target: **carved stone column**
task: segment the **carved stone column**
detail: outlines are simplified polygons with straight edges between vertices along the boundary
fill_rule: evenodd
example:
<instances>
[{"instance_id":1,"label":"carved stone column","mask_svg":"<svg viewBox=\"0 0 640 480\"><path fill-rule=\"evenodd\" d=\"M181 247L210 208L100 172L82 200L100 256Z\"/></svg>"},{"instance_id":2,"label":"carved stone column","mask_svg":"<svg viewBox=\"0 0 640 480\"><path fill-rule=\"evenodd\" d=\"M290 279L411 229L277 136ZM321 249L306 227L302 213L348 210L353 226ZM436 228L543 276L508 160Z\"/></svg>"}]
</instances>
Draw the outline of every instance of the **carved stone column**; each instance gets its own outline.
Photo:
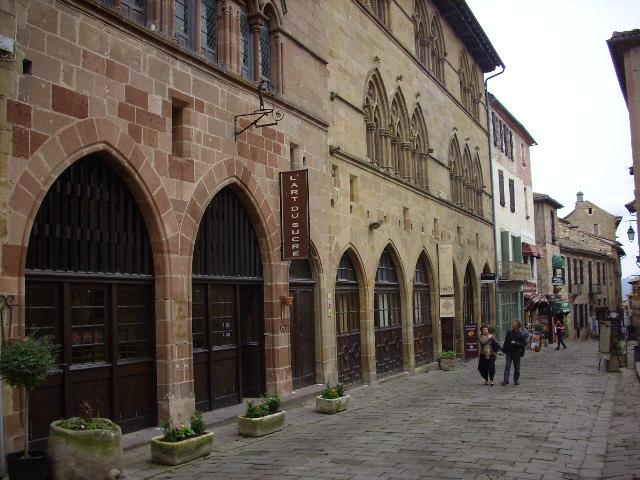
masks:
<instances>
[{"instance_id":1,"label":"carved stone column","mask_svg":"<svg viewBox=\"0 0 640 480\"><path fill-rule=\"evenodd\" d=\"M401 142L402 158L402 165L401 172L402 170L402 175L405 181L410 182L413 180L414 176L411 160L411 156L412 144L409 142Z\"/></svg>"},{"instance_id":2,"label":"carved stone column","mask_svg":"<svg viewBox=\"0 0 640 480\"><path fill-rule=\"evenodd\" d=\"M376 154L375 149L375 144L374 133L376 124L373 122L366 122L365 126L366 130L366 150L368 159L370 163L375 163L375 158Z\"/></svg>"},{"instance_id":3,"label":"carved stone column","mask_svg":"<svg viewBox=\"0 0 640 480\"><path fill-rule=\"evenodd\" d=\"M391 146L391 162L390 160L391 171L395 174L397 174L399 170L399 161L400 163L398 152L398 138L393 136L390 138Z\"/></svg>"},{"instance_id":4,"label":"carved stone column","mask_svg":"<svg viewBox=\"0 0 640 480\"><path fill-rule=\"evenodd\" d=\"M262 53L260 47L260 33L264 23L262 18L258 16L255 16L250 19L250 30L252 34L253 45L254 51L254 80L259 81L261 77L261 65Z\"/></svg>"},{"instance_id":5,"label":"carved stone column","mask_svg":"<svg viewBox=\"0 0 640 480\"><path fill-rule=\"evenodd\" d=\"M392 170L391 165L391 129L385 129L380 131L382 147L382 157L381 155L379 166L383 167L389 172Z\"/></svg>"},{"instance_id":6,"label":"carved stone column","mask_svg":"<svg viewBox=\"0 0 640 480\"><path fill-rule=\"evenodd\" d=\"M419 156L423 174L421 180L421 184L424 189L429 190L429 173L428 169L429 163L428 158L428 154L424 153L420 153Z\"/></svg>"},{"instance_id":7,"label":"carved stone column","mask_svg":"<svg viewBox=\"0 0 640 480\"><path fill-rule=\"evenodd\" d=\"M274 76L275 89L278 95L284 95L284 61L284 48L283 35L277 33L273 35L273 47L272 68Z\"/></svg>"}]
</instances>

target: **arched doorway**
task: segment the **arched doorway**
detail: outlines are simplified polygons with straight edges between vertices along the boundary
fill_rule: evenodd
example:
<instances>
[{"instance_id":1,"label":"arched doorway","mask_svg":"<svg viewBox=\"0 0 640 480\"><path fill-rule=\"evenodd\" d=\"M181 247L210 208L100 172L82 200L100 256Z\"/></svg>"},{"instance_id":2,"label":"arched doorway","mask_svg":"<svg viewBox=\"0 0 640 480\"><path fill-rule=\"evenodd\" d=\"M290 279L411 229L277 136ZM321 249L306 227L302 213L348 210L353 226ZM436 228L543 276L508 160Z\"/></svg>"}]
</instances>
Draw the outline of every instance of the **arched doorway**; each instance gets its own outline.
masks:
<instances>
[{"instance_id":1,"label":"arched doorway","mask_svg":"<svg viewBox=\"0 0 640 480\"><path fill-rule=\"evenodd\" d=\"M400 287L395 266L388 248L386 248L381 255L377 269L374 296L374 318L376 353L376 371L378 375L382 376L396 372L402 371L403 365L402 336L402 321Z\"/></svg>"},{"instance_id":2,"label":"arched doorway","mask_svg":"<svg viewBox=\"0 0 640 480\"><path fill-rule=\"evenodd\" d=\"M265 391L264 361L263 294L262 261L256 234L249 216L231 187L226 187L213 198L203 216L196 239L193 258L192 323L194 367L194 384L196 408L206 411L241 402L243 397L257 397Z\"/></svg>"},{"instance_id":3,"label":"arched doorway","mask_svg":"<svg viewBox=\"0 0 640 480\"><path fill-rule=\"evenodd\" d=\"M291 368L293 385L294 389L305 387L316 383L315 360L314 296L315 283L308 260L291 260L289 272L289 292L293 299L290 315Z\"/></svg>"},{"instance_id":4,"label":"arched doorway","mask_svg":"<svg viewBox=\"0 0 640 480\"><path fill-rule=\"evenodd\" d=\"M47 193L34 220L27 252L25 288L26 333L33 336L51 336L60 347L58 368L30 398L31 441L41 446L48 436L50 421L78 415L83 404L89 404L95 416L109 417L118 423L125 432L155 425L157 420L155 360L154 270L151 245L143 217L129 189L116 172L99 155L91 155L74 163L59 176Z\"/></svg>"},{"instance_id":5,"label":"arched doorway","mask_svg":"<svg viewBox=\"0 0 640 480\"><path fill-rule=\"evenodd\" d=\"M336 337L338 369L338 379L340 383L347 384L362 383L362 363L361 349L359 281L349 253L344 253L339 263L336 276L335 297L336 323Z\"/></svg>"},{"instance_id":6,"label":"arched doorway","mask_svg":"<svg viewBox=\"0 0 640 480\"><path fill-rule=\"evenodd\" d=\"M424 255L421 255L417 262L414 274L413 291L413 322L414 344L415 365L421 365L433 361L433 328L432 305L432 292L429 272Z\"/></svg>"}]
</instances>

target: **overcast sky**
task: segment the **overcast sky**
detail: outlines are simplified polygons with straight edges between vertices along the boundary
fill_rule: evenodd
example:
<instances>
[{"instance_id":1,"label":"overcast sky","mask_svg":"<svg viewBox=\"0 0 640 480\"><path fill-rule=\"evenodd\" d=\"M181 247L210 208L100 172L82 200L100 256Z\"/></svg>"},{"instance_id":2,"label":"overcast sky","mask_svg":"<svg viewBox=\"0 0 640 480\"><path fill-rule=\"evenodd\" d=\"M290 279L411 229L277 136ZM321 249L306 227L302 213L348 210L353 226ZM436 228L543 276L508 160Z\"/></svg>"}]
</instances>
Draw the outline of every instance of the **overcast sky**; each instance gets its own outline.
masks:
<instances>
[{"instance_id":1,"label":"overcast sky","mask_svg":"<svg viewBox=\"0 0 640 480\"><path fill-rule=\"evenodd\" d=\"M505 73L489 81L489 88L534 137L538 144L531 149L534 191L548 194L565 206L558 214L564 217L574 208L577 191L582 191L586 199L624 219L618 228L618 239L623 243L627 256L623 261L623 277L640 272L634 261L638 251L638 243L628 241L626 232L631 218L623 205L633 198L633 179L627 170L632 164L628 112L620 90L606 42L614 32L640 28L640 0L466 0L506 66Z\"/></svg>"}]
</instances>

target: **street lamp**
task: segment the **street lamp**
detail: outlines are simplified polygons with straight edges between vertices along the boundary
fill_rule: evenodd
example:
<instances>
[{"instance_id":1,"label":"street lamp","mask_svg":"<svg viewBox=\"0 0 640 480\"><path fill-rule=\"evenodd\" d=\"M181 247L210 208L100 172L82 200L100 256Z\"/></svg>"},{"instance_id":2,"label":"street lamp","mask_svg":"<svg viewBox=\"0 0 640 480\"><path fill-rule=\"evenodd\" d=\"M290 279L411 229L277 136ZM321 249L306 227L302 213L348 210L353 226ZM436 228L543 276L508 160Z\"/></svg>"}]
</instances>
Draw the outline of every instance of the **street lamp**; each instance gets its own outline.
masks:
<instances>
[{"instance_id":1,"label":"street lamp","mask_svg":"<svg viewBox=\"0 0 640 480\"><path fill-rule=\"evenodd\" d=\"M627 229L627 234L629 241L633 241L635 237L635 232L631 225L630 224L628 231Z\"/></svg>"}]
</instances>

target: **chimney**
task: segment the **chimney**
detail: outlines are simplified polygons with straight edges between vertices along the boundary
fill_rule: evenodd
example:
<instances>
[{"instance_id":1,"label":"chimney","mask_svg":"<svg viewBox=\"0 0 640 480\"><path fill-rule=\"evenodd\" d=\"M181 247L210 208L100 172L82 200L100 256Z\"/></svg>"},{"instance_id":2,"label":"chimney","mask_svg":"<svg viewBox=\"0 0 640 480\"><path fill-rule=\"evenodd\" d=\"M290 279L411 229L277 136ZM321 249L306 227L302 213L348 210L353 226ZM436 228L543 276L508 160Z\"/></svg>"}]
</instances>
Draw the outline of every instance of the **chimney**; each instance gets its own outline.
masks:
<instances>
[{"instance_id":1,"label":"chimney","mask_svg":"<svg viewBox=\"0 0 640 480\"><path fill-rule=\"evenodd\" d=\"M584 201L584 196L583 192L579 191L577 194L577 202L575 203L579 203Z\"/></svg>"}]
</instances>

